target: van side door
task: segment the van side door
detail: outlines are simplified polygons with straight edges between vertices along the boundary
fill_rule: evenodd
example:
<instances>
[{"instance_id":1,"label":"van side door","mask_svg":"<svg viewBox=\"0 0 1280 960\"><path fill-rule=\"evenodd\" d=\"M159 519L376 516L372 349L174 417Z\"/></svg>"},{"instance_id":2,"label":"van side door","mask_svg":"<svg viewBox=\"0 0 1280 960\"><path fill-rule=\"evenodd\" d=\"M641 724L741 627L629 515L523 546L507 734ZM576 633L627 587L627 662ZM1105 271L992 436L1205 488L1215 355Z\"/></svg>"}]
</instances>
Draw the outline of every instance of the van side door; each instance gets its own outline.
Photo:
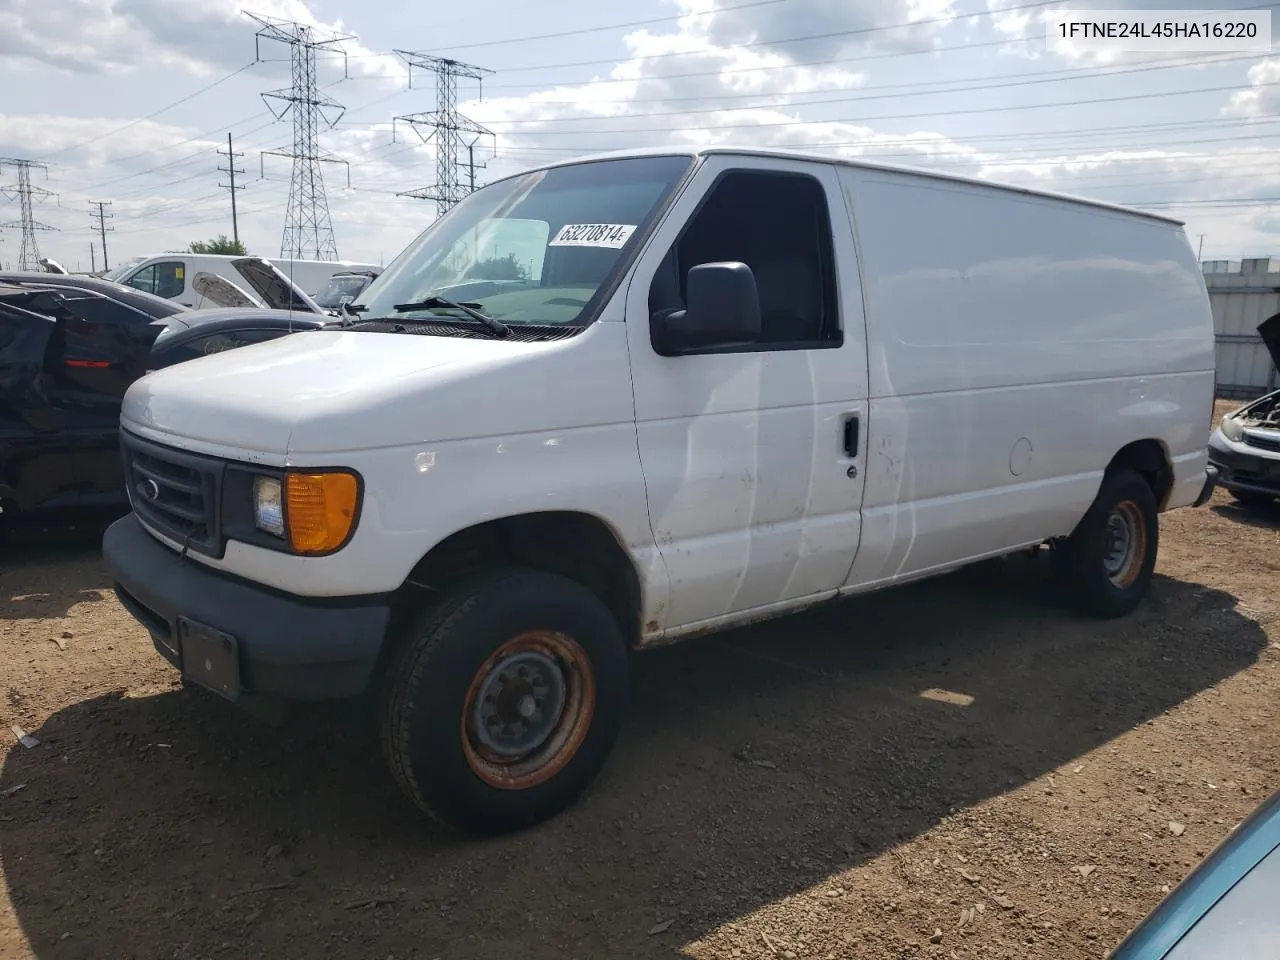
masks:
<instances>
[{"instance_id":1,"label":"van side door","mask_svg":"<svg viewBox=\"0 0 1280 960\"><path fill-rule=\"evenodd\" d=\"M833 166L821 162L713 155L704 161L638 258L628 289L626 313L639 446L653 532L670 581L662 628L675 633L733 619L738 614L830 596L843 584L858 549L868 389L864 315L852 227ZM713 345L664 356L659 315L682 308L690 267L719 260L745 263L753 272L761 306L762 332L758 343Z\"/></svg>"}]
</instances>

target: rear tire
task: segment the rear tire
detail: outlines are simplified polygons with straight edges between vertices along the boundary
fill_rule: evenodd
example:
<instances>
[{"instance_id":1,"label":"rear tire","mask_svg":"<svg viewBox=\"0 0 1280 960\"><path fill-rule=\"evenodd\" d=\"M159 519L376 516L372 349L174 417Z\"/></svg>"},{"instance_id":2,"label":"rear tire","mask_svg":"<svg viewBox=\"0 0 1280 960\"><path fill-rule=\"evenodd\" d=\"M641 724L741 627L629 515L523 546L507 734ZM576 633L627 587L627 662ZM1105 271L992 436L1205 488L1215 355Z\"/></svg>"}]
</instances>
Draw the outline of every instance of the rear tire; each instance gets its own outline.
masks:
<instances>
[{"instance_id":1,"label":"rear tire","mask_svg":"<svg viewBox=\"0 0 1280 960\"><path fill-rule=\"evenodd\" d=\"M619 734L628 687L627 649L615 617L600 599L576 581L543 572L514 570L493 574L464 585L412 624L385 677L380 695L382 749L395 780L420 810L439 821L472 834L491 835L526 828L554 816L573 803L601 771Z\"/></svg>"},{"instance_id":2,"label":"rear tire","mask_svg":"<svg viewBox=\"0 0 1280 960\"><path fill-rule=\"evenodd\" d=\"M1106 476L1095 500L1070 537L1055 549L1055 564L1061 587L1072 605L1089 615L1102 618L1115 618L1127 615L1136 608L1149 588L1158 552L1158 509L1153 491L1140 474L1128 469L1122 469Z\"/></svg>"}]
</instances>

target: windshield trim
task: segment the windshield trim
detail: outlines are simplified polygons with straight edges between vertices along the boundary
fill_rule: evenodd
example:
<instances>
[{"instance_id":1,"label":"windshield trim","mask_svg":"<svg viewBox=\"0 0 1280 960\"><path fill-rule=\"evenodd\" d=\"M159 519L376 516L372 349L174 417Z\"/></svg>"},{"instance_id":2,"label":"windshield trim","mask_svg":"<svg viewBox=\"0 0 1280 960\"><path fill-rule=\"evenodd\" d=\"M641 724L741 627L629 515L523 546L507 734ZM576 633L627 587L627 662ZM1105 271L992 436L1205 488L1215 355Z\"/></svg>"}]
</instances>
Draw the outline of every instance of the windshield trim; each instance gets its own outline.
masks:
<instances>
[{"instance_id":1,"label":"windshield trim","mask_svg":"<svg viewBox=\"0 0 1280 960\"><path fill-rule=\"evenodd\" d=\"M556 162L526 169L490 182L474 192L549 170L637 159L680 158L687 162L685 169L626 242L631 251L620 256L570 326L582 331L595 323L648 243L652 235L676 201L683 193L703 162L703 158L695 153L676 149L670 152L598 157L578 161ZM428 238L450 216L447 212L437 218L388 265L384 272L390 275L399 259ZM366 298L377 282L368 285L349 306L367 305Z\"/></svg>"}]
</instances>

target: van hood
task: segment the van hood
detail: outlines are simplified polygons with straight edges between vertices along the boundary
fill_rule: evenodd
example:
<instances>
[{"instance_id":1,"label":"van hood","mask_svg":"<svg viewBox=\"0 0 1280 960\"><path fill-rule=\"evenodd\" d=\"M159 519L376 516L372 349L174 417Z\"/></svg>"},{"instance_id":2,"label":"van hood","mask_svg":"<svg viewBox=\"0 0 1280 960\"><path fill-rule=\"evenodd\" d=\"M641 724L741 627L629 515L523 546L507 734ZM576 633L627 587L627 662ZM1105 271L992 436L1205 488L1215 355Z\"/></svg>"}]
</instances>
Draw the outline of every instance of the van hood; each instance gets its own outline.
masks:
<instances>
[{"instance_id":1,"label":"van hood","mask_svg":"<svg viewBox=\"0 0 1280 960\"><path fill-rule=\"evenodd\" d=\"M238 307L255 307L260 308L264 305L240 287L225 278L212 273L200 272L192 280L192 288L202 299L211 301L219 307L227 308Z\"/></svg>"},{"instance_id":2,"label":"van hood","mask_svg":"<svg viewBox=\"0 0 1280 960\"><path fill-rule=\"evenodd\" d=\"M301 310L319 314L325 312L316 302L270 261L260 257L247 257L233 260L232 264L247 281L268 308Z\"/></svg>"},{"instance_id":3,"label":"van hood","mask_svg":"<svg viewBox=\"0 0 1280 960\"><path fill-rule=\"evenodd\" d=\"M450 440L518 429L530 406L507 402L526 389L537 393L546 364L531 362L566 343L536 343L325 329L205 356L150 373L132 384L124 399L121 424L161 441L198 450L201 443L275 458ZM547 427L544 409L532 430ZM512 376L521 366L538 369Z\"/></svg>"}]
</instances>

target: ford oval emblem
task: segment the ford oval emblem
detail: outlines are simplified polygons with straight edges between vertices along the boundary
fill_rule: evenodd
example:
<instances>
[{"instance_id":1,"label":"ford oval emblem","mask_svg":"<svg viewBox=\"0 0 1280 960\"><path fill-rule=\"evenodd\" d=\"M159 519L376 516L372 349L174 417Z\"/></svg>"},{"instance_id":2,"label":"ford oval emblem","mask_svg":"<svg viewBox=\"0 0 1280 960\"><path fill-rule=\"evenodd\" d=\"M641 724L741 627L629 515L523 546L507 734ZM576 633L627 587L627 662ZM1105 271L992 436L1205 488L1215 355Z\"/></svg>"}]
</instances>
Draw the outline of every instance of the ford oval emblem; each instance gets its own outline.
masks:
<instances>
[{"instance_id":1,"label":"ford oval emblem","mask_svg":"<svg viewBox=\"0 0 1280 960\"><path fill-rule=\"evenodd\" d=\"M152 503L158 499L160 492L159 486L154 479L147 478L137 484L136 489L141 496Z\"/></svg>"}]
</instances>

